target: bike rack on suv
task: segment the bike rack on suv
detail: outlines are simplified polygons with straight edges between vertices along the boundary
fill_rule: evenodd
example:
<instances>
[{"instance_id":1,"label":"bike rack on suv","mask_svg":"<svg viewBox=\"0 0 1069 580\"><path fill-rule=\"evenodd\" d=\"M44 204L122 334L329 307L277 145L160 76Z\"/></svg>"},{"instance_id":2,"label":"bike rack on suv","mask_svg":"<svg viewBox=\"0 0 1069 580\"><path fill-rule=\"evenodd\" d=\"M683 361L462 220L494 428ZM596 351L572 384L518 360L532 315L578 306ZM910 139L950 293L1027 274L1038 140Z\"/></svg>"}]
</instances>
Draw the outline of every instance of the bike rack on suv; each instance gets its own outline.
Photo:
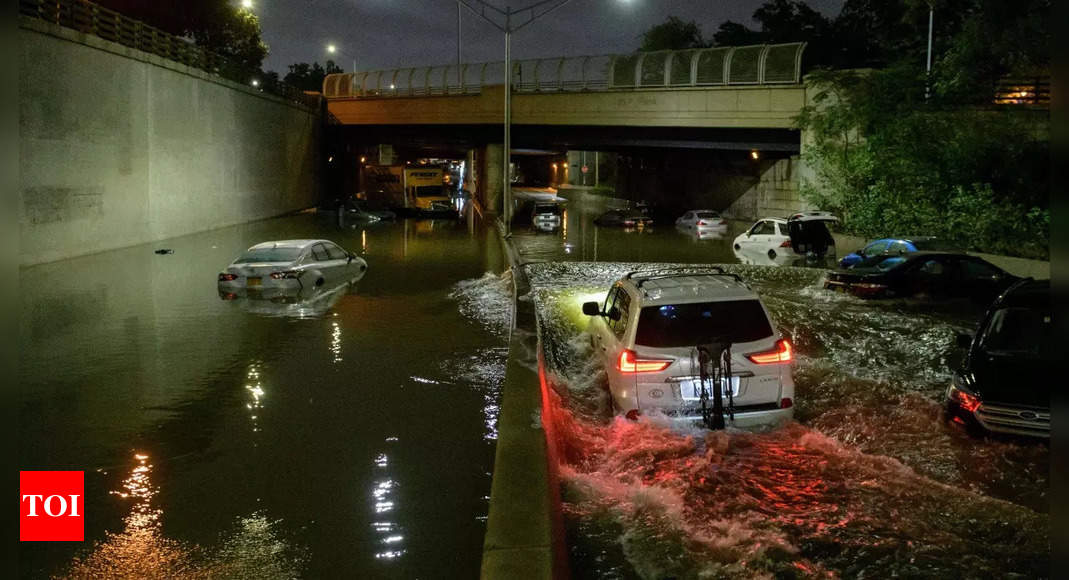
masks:
<instances>
[{"instance_id":1,"label":"bike rack on suv","mask_svg":"<svg viewBox=\"0 0 1069 580\"><path fill-rule=\"evenodd\" d=\"M694 275L705 276L728 276L745 285L745 281L741 277L736 274L726 272L723 268L716 266L699 266L695 267L684 267L641 270L632 271L625 275L624 279L632 279L636 277L640 278L635 284L640 289L645 282L652 280Z\"/></svg>"}]
</instances>

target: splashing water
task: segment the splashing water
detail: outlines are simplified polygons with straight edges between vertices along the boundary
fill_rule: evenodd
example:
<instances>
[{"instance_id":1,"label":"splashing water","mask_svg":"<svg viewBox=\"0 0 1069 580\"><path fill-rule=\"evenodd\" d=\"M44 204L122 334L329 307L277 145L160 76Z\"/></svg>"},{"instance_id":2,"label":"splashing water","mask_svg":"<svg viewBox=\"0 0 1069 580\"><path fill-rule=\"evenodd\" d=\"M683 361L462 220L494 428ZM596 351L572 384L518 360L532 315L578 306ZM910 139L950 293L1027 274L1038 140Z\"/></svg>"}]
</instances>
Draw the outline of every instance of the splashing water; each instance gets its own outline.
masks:
<instances>
[{"instance_id":1,"label":"splashing water","mask_svg":"<svg viewBox=\"0 0 1069 580\"><path fill-rule=\"evenodd\" d=\"M605 379L582 328L581 301L602 299L610 284L631 269L669 266L652 264L546 263L527 265L553 387L564 407L557 415L562 448L565 510L574 571L581 577L813 577L1046 575L1049 564L1049 525L1047 521L1047 447L1040 443L972 439L941 423L939 399L949 378L948 362L954 333L973 325L969 317L938 316L907 302L875 303L823 291L821 271L729 265L724 269L739 274L760 294L780 328L796 344L796 423L762 435L734 430L715 432L671 425L655 416L632 422L609 416Z\"/></svg>"}]
</instances>

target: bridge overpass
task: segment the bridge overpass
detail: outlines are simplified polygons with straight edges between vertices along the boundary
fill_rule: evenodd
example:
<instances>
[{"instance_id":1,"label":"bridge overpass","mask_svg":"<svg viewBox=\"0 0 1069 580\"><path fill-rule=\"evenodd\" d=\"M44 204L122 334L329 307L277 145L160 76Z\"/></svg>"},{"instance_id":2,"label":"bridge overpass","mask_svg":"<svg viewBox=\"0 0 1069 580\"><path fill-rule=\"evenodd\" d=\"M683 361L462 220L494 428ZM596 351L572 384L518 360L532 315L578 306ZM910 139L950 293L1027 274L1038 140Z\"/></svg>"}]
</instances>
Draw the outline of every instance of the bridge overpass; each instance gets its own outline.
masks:
<instances>
[{"instance_id":1,"label":"bridge overpass","mask_svg":"<svg viewBox=\"0 0 1069 580\"><path fill-rule=\"evenodd\" d=\"M797 194L797 159L803 138L793 121L808 101L800 70L805 43L791 43L628 54L537 59L513 62L511 114L514 147L568 151L700 150L748 154L758 150L765 159L760 168L746 167L756 185L770 164L794 159L784 186ZM501 149L506 77L502 61L433 67L421 67L328 75L323 83L333 142L361 146L388 144L403 150L479 152L468 156L479 173L501 175ZM483 178L476 188L487 204L494 207L501 186ZM787 203L785 209L792 212L797 204Z\"/></svg>"}]
</instances>

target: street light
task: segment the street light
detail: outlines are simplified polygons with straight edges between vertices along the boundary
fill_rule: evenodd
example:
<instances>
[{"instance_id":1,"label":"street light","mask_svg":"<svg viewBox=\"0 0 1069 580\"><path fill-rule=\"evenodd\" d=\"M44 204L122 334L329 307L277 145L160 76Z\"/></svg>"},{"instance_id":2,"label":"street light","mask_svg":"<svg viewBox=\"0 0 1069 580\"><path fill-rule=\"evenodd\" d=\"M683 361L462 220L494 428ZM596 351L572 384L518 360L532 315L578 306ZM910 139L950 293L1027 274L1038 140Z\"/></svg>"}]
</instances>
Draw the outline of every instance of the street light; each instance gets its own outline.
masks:
<instances>
[{"instance_id":1,"label":"street light","mask_svg":"<svg viewBox=\"0 0 1069 580\"><path fill-rule=\"evenodd\" d=\"M326 50L329 54L333 55L337 53L344 56L349 56L352 60L352 65L351 74L356 72L355 58L339 50L335 44L331 43L326 46Z\"/></svg>"},{"instance_id":2,"label":"street light","mask_svg":"<svg viewBox=\"0 0 1069 580\"><path fill-rule=\"evenodd\" d=\"M504 186L503 195L505 236L511 235L512 202L510 166L511 148L511 86L512 82L511 47L511 34L525 27L531 23L570 2L572 0L540 0L518 9L507 7L503 10L484 0L457 0L474 14L504 33L505 41L505 79L503 164ZM526 13L526 19L516 24L513 19ZM504 20L499 23L495 18Z\"/></svg>"},{"instance_id":3,"label":"street light","mask_svg":"<svg viewBox=\"0 0 1069 580\"><path fill-rule=\"evenodd\" d=\"M253 7L253 1L251 0L242 0L241 3L241 7L247 10L251 10Z\"/></svg>"}]
</instances>

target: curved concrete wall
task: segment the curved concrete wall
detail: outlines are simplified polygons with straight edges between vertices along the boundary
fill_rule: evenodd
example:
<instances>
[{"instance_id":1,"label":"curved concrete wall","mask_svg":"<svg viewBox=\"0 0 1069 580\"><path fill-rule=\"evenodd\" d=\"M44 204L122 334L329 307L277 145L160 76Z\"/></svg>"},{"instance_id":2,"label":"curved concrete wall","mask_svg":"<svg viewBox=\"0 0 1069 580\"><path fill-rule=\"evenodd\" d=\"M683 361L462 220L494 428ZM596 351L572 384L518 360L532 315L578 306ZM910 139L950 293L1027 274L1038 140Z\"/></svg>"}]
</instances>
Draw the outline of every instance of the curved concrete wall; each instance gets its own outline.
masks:
<instances>
[{"instance_id":1,"label":"curved concrete wall","mask_svg":"<svg viewBox=\"0 0 1069 580\"><path fill-rule=\"evenodd\" d=\"M138 244L273 216L312 206L319 199L321 114L245 86L139 51L47 23L24 18L19 28L20 264L29 265Z\"/></svg>"}]
</instances>

